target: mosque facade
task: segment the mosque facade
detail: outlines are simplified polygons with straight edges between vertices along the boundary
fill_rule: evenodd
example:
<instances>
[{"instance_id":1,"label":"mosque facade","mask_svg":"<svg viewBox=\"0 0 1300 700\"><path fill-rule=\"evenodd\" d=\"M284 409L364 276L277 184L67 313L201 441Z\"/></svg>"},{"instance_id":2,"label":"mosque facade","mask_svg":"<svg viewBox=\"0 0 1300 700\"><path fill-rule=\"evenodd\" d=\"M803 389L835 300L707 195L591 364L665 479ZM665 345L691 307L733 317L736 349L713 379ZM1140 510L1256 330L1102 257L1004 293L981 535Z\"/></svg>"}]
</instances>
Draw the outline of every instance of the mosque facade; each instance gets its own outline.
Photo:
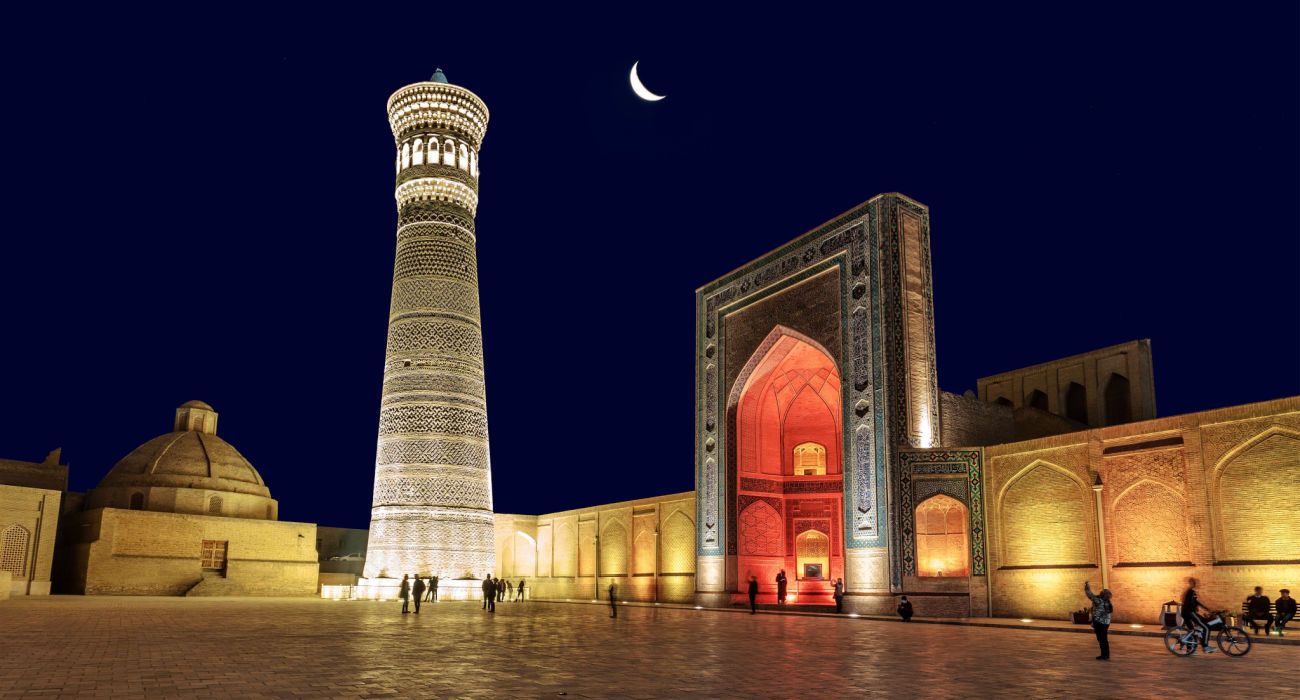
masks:
<instances>
[{"instance_id":1,"label":"mosque facade","mask_svg":"<svg viewBox=\"0 0 1300 700\"><path fill-rule=\"evenodd\" d=\"M846 611L889 615L905 594L920 616L1070 618L1084 581L1116 591L1119 621L1150 622L1190 575L1200 579L1207 599L1236 602L1257 584L1273 591L1300 581L1300 505L1281 484L1300 483L1300 396L1171 417L1157 417L1151 342L1139 340L977 379L978 391L959 395L939 390L936 373L928 207L899 193L881 194L696 291L695 492L536 516L498 515L496 537L502 576L529 579L538 597L591 598L614 582L628 599L730 607L743 603L751 575L770 601L778 572L786 572L793 606L828 606L835 581L844 582ZM683 563L677 541L684 526L692 530L694 563Z\"/></svg>"}]
</instances>

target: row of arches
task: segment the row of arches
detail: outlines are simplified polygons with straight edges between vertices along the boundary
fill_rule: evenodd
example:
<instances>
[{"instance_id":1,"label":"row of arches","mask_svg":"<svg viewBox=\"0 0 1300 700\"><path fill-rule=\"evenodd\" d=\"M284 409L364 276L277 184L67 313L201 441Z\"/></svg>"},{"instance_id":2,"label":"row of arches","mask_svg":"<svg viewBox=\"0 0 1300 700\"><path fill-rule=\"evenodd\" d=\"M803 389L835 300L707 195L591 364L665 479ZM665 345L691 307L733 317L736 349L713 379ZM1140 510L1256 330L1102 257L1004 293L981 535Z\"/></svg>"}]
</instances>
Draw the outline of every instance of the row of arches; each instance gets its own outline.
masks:
<instances>
[{"instance_id":1,"label":"row of arches","mask_svg":"<svg viewBox=\"0 0 1300 700\"><path fill-rule=\"evenodd\" d=\"M456 167L469 173L476 179L479 175L477 156L475 150L463 142L457 142L452 139L447 139L441 142L435 138L414 137L414 139L404 142L401 147L397 167L398 173L409 167L427 164L434 165L439 164Z\"/></svg>"},{"instance_id":2,"label":"row of arches","mask_svg":"<svg viewBox=\"0 0 1300 700\"><path fill-rule=\"evenodd\" d=\"M1280 483L1300 483L1300 432L1274 427L1233 448L1215 464L1209 480L1214 556L1217 561L1287 561L1295 559L1297 537L1289 533L1300 532L1300 511L1293 497L1259 498ZM1097 551L1095 509L1091 486L1066 468L1040 459L1023 468L1000 489L997 503L1002 566L1068 566L1094 564ZM1181 487L1150 475L1141 475L1105 499L1105 529L1114 545L1112 562L1122 564L1177 562L1192 560L1189 497Z\"/></svg>"},{"instance_id":3,"label":"row of arches","mask_svg":"<svg viewBox=\"0 0 1300 700\"><path fill-rule=\"evenodd\" d=\"M1132 418L1131 395L1130 383L1126 375L1113 371L1107 378L1103 386L1102 417L1101 423L1105 425L1115 425L1130 422ZM1084 425L1090 425L1087 390L1080 382L1070 381L1062 388L1059 414ZM1025 405L1046 412L1050 412L1049 396L1041 389L1034 389L1025 396ZM1009 407L1014 407L1015 403L1007 396L998 396L993 402Z\"/></svg>"}]
</instances>

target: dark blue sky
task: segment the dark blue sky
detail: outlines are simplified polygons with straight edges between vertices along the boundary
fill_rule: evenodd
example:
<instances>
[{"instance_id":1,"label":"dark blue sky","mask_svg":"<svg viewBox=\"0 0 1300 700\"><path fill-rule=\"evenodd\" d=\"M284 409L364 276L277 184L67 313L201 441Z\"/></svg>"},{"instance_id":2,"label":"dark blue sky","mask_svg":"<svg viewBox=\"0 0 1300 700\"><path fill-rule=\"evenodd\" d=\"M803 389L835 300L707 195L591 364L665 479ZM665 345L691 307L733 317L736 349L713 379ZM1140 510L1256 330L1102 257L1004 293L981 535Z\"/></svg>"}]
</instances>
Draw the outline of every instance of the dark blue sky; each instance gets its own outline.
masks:
<instances>
[{"instance_id":1,"label":"dark blue sky","mask_svg":"<svg viewBox=\"0 0 1300 700\"><path fill-rule=\"evenodd\" d=\"M539 512L692 489L693 289L882 191L901 191L931 206L940 386L954 392L973 387L977 377L1136 338L1152 338L1161 416L1300 394L1300 84L1296 6L1288 2L1163 12L1137 5L863 8L850 15L789 8L750 17L612 4L591 12L520 14L505 7L454 17L440 5L410 3L369 16L308 10L288 14L132 14L123 7L42 17L8 14L4 34L7 209L0 247L0 457L35 459L62 445L76 491L88 489L128 450L169 428L175 405L201 398L221 411L220 431L262 471L287 520L367 526L394 242L393 146L383 107L390 92L441 68L482 97L493 113L482 153L479 253L496 510ZM634 59L647 86L669 97L653 105L635 99L625 77Z\"/></svg>"}]
</instances>

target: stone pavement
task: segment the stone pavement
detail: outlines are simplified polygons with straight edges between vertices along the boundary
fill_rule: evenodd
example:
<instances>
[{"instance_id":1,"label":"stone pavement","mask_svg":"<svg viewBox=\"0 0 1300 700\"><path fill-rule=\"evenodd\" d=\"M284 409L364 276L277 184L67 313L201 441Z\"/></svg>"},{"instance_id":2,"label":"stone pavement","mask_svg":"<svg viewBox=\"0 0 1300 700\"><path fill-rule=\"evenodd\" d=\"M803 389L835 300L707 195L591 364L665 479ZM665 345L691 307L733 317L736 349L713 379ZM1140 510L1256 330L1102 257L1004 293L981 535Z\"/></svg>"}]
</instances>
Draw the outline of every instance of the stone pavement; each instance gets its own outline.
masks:
<instances>
[{"instance_id":1,"label":"stone pavement","mask_svg":"<svg viewBox=\"0 0 1300 700\"><path fill-rule=\"evenodd\" d=\"M1258 644L1247 657L1173 657L1156 638L1127 636L1113 639L1111 663L1097 662L1092 635L790 615L751 615L717 611L626 606L611 620L605 606L532 602L499 604L495 616L480 611L477 603L428 604L420 616L399 614L398 604L300 599L56 598L15 598L0 605L0 696L307 697L607 698L748 697L1126 697L1168 694L1210 696L1258 692L1270 697L1300 697L1300 677L1286 670L1300 665L1300 648Z\"/></svg>"}]
</instances>

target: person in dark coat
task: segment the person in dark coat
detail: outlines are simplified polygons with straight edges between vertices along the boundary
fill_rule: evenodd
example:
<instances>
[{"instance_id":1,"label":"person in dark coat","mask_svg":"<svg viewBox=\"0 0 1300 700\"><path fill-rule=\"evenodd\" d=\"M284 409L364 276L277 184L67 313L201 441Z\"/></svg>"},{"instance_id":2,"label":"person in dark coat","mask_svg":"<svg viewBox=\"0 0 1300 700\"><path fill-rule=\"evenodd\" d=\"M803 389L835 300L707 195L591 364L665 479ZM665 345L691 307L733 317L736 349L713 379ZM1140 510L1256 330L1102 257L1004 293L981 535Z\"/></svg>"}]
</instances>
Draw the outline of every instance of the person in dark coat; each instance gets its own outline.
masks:
<instances>
[{"instance_id":1,"label":"person in dark coat","mask_svg":"<svg viewBox=\"0 0 1300 700\"><path fill-rule=\"evenodd\" d=\"M1253 631L1258 634L1260 627L1259 622L1264 621L1264 633L1267 637L1271 632L1274 618L1270 610L1272 603L1268 597L1263 595L1262 587L1256 586L1253 594L1246 599L1247 615Z\"/></svg>"},{"instance_id":2,"label":"person in dark coat","mask_svg":"<svg viewBox=\"0 0 1300 700\"><path fill-rule=\"evenodd\" d=\"M415 614L419 614L422 600L426 587L424 581L417 575L414 579L412 589L415 611L414 609Z\"/></svg>"},{"instance_id":3,"label":"person in dark coat","mask_svg":"<svg viewBox=\"0 0 1300 700\"><path fill-rule=\"evenodd\" d=\"M400 585L399 596L402 602L402 614L405 614L409 612L409 600L410 588L409 575L404 575Z\"/></svg>"},{"instance_id":4,"label":"person in dark coat","mask_svg":"<svg viewBox=\"0 0 1300 700\"><path fill-rule=\"evenodd\" d=\"M912 604L908 599L906 595L903 595L897 609L898 613L904 622L909 622L914 613Z\"/></svg>"},{"instance_id":5,"label":"person in dark coat","mask_svg":"<svg viewBox=\"0 0 1300 700\"><path fill-rule=\"evenodd\" d=\"M757 577L751 574L748 585L748 596L751 608L751 614L756 614L756 601L759 590L759 585Z\"/></svg>"},{"instance_id":6,"label":"person in dark coat","mask_svg":"<svg viewBox=\"0 0 1300 700\"><path fill-rule=\"evenodd\" d=\"M508 599L507 592L511 586L509 581L506 579L502 579L499 583L499 602L506 602Z\"/></svg>"},{"instance_id":7,"label":"person in dark coat","mask_svg":"<svg viewBox=\"0 0 1300 700\"><path fill-rule=\"evenodd\" d=\"M617 592L615 583L612 580L608 588L608 597L611 610L610 618L616 618L617 616L616 594Z\"/></svg>"},{"instance_id":8,"label":"person in dark coat","mask_svg":"<svg viewBox=\"0 0 1300 700\"><path fill-rule=\"evenodd\" d=\"M482 584L483 600L483 604L482 609L491 612L495 612L495 605L496 589L490 572L484 580Z\"/></svg>"},{"instance_id":9,"label":"person in dark coat","mask_svg":"<svg viewBox=\"0 0 1300 700\"><path fill-rule=\"evenodd\" d=\"M429 582L428 596L430 601L436 602L438 599L438 577L435 575L430 577Z\"/></svg>"},{"instance_id":10,"label":"person in dark coat","mask_svg":"<svg viewBox=\"0 0 1300 700\"><path fill-rule=\"evenodd\" d=\"M1295 599L1291 597L1289 589L1281 589L1279 598L1275 602L1277 615L1275 626L1278 632L1279 636L1284 636L1284 629L1286 624L1295 618L1297 610L1297 604Z\"/></svg>"},{"instance_id":11,"label":"person in dark coat","mask_svg":"<svg viewBox=\"0 0 1300 700\"><path fill-rule=\"evenodd\" d=\"M844 588L842 580L837 578L834 587L833 597L836 605L836 613L841 613L844 594Z\"/></svg>"},{"instance_id":12,"label":"person in dark coat","mask_svg":"<svg viewBox=\"0 0 1300 700\"><path fill-rule=\"evenodd\" d=\"M1195 628L1200 630L1202 634L1203 653L1209 654L1215 652L1210 643L1210 631L1208 625L1199 614L1200 608L1210 612L1209 608L1200 602L1196 589L1199 582L1195 577L1188 577L1188 587L1183 594L1181 612L1184 623L1189 629Z\"/></svg>"},{"instance_id":13,"label":"person in dark coat","mask_svg":"<svg viewBox=\"0 0 1300 700\"><path fill-rule=\"evenodd\" d=\"M785 604L787 596L787 578L784 569L779 571L776 577L777 589L777 602L782 605Z\"/></svg>"},{"instance_id":14,"label":"person in dark coat","mask_svg":"<svg viewBox=\"0 0 1300 700\"><path fill-rule=\"evenodd\" d=\"M521 578L517 584L517 591L515 599L516 602L523 600L525 588L525 580Z\"/></svg>"},{"instance_id":15,"label":"person in dark coat","mask_svg":"<svg viewBox=\"0 0 1300 700\"><path fill-rule=\"evenodd\" d=\"M1112 621L1113 607L1111 600L1112 594L1109 589L1104 589L1098 594L1094 594L1091 590L1089 581L1085 581L1084 591L1092 603L1092 624L1099 646L1100 654L1096 660L1109 660L1108 629Z\"/></svg>"}]
</instances>

